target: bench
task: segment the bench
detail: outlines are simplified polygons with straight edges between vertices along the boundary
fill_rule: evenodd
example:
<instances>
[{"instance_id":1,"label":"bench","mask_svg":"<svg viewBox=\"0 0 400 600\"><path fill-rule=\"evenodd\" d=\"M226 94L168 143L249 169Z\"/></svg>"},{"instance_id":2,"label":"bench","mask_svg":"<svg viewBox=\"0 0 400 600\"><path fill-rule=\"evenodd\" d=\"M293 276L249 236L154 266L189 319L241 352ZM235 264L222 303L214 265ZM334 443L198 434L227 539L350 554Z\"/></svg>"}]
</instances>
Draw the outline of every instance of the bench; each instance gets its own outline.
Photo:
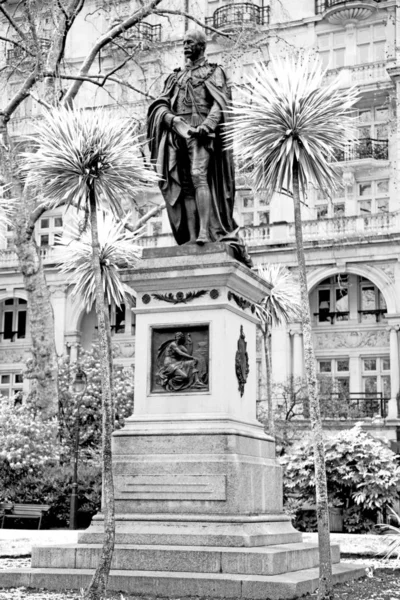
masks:
<instances>
[{"instance_id":1,"label":"bench","mask_svg":"<svg viewBox=\"0 0 400 600\"><path fill-rule=\"evenodd\" d=\"M38 529L40 529L43 516L50 510L50 506L46 505L11 503L2 503L0 506L0 510L1 528L3 528L5 519L38 519Z\"/></svg>"}]
</instances>

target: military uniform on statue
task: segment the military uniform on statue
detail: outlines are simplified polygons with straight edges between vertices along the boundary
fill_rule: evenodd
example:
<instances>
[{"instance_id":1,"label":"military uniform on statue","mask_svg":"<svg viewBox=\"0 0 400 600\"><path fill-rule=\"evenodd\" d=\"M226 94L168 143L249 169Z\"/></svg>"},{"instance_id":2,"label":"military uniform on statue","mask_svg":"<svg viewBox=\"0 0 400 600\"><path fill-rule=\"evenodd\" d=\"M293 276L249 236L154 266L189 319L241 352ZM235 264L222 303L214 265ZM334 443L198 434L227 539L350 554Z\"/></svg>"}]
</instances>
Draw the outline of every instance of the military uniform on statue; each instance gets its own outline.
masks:
<instances>
[{"instance_id":1,"label":"military uniform on statue","mask_svg":"<svg viewBox=\"0 0 400 600\"><path fill-rule=\"evenodd\" d=\"M184 41L186 64L184 69L177 69L167 78L162 95L150 106L148 116L148 134L152 160L162 179L160 186L166 205L173 234L178 244L204 244L208 242L224 241L234 248L236 258L251 267L251 261L243 242L237 235L238 228L233 218L235 187L232 153L224 146L223 132L230 95L225 73L220 66L208 62L204 55L206 37L199 31L188 31Z\"/></svg>"}]
</instances>

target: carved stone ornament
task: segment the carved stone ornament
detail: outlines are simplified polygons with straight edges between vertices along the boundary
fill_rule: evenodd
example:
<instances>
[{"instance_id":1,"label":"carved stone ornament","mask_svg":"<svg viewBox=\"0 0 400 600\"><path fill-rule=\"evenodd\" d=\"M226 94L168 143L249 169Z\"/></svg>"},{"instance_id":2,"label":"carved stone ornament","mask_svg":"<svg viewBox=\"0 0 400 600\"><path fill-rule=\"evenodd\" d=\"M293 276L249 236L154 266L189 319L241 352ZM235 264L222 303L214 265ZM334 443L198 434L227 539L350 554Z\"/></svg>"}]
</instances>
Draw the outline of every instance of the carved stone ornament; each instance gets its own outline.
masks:
<instances>
[{"instance_id":1,"label":"carved stone ornament","mask_svg":"<svg viewBox=\"0 0 400 600\"><path fill-rule=\"evenodd\" d=\"M229 291L227 295L229 301L232 300L243 310L246 310L248 307L254 315L255 309L255 305L246 299L240 296L239 296L233 292Z\"/></svg>"},{"instance_id":2,"label":"carved stone ornament","mask_svg":"<svg viewBox=\"0 0 400 600\"><path fill-rule=\"evenodd\" d=\"M379 265L379 267L386 275L390 280L392 282L396 281L395 280L394 265L392 264L388 264L384 265Z\"/></svg>"},{"instance_id":3,"label":"carved stone ornament","mask_svg":"<svg viewBox=\"0 0 400 600\"><path fill-rule=\"evenodd\" d=\"M155 293L151 295L158 300L174 304L182 303L186 303L198 298L207 294L207 290L198 290L200 291L188 292L185 294L180 291L175 294L171 293L161 294Z\"/></svg>"},{"instance_id":4,"label":"carved stone ornament","mask_svg":"<svg viewBox=\"0 0 400 600\"><path fill-rule=\"evenodd\" d=\"M316 348L320 349L333 348L348 348L371 347L388 347L390 342L390 331L382 330L380 331L360 331L332 332L316 333L315 336Z\"/></svg>"},{"instance_id":5,"label":"carved stone ornament","mask_svg":"<svg viewBox=\"0 0 400 600\"><path fill-rule=\"evenodd\" d=\"M152 329L152 336L151 387L151 393L171 393L203 392L209 390L209 329L207 325L157 328Z\"/></svg>"},{"instance_id":6,"label":"carved stone ornament","mask_svg":"<svg viewBox=\"0 0 400 600\"><path fill-rule=\"evenodd\" d=\"M240 335L237 346L237 350L235 358L235 367L237 379L238 379L240 395L243 396L244 392L244 387L247 381L248 376L249 372L249 362L247 350L247 343L244 335L243 326L241 326L240 331Z\"/></svg>"}]
</instances>

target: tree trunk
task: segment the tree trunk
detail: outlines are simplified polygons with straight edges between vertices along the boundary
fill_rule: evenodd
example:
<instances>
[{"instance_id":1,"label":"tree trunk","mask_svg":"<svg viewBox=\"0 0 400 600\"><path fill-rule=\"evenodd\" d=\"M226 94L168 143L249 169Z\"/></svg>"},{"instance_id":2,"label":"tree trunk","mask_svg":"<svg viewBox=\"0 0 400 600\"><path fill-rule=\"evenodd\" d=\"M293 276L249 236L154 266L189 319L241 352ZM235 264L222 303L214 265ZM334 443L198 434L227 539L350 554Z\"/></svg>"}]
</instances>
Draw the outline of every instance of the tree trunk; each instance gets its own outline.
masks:
<instances>
[{"instance_id":1,"label":"tree trunk","mask_svg":"<svg viewBox=\"0 0 400 600\"><path fill-rule=\"evenodd\" d=\"M91 582L85 594L86 600L102 600L105 596L115 542L115 510L111 441L113 429L112 373L111 366L111 351L109 338L110 326L108 307L105 302L101 272L96 205L96 193L94 183L88 187L90 210L90 217L92 240L92 253L93 271L95 276L96 296L96 312L98 327L100 360L102 371L102 459L103 475L103 498L102 502L104 515L104 535L102 551L99 562Z\"/></svg>"},{"instance_id":2,"label":"tree trunk","mask_svg":"<svg viewBox=\"0 0 400 600\"><path fill-rule=\"evenodd\" d=\"M332 583L332 568L330 546L328 501L322 424L318 393L316 363L312 340L311 317L307 284L306 269L303 244L298 167L296 163L293 168L293 192L296 245L299 274L304 352L305 367L310 407L310 414L314 454L318 532L320 568L318 596L319 600L329 600L333 598Z\"/></svg>"},{"instance_id":3,"label":"tree trunk","mask_svg":"<svg viewBox=\"0 0 400 600\"><path fill-rule=\"evenodd\" d=\"M44 416L52 416L58 413L58 370L56 350L54 336L54 315L49 292L39 250L33 236L33 229L30 225L30 215L35 205L27 187L23 191L22 184L17 175L18 170L11 141L8 135L7 123L4 117L0 123L0 159L2 173L6 181L10 186L12 196L21 200L15 213L14 225L15 229L14 242L19 264L28 298L27 308L29 319L29 328L31 343L32 359L28 361L26 377L35 381L35 386L31 393L31 397L35 404L42 409Z\"/></svg>"},{"instance_id":4,"label":"tree trunk","mask_svg":"<svg viewBox=\"0 0 400 600\"><path fill-rule=\"evenodd\" d=\"M270 333L267 325L262 326L262 331L264 354L265 360L266 390L267 402L268 424L268 432L271 436L275 437L275 425L273 408L272 389L272 379L271 358L270 337Z\"/></svg>"}]
</instances>

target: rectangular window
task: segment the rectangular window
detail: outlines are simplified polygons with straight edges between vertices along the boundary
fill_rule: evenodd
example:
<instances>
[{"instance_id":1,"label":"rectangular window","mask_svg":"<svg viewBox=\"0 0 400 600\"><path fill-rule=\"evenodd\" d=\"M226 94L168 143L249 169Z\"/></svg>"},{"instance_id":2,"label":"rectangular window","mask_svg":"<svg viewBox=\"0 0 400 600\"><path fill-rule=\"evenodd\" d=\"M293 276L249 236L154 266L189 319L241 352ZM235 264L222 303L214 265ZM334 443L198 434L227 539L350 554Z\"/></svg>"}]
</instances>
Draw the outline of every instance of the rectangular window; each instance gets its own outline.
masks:
<instances>
[{"instance_id":1,"label":"rectangular window","mask_svg":"<svg viewBox=\"0 0 400 600\"><path fill-rule=\"evenodd\" d=\"M320 373L331 373L332 371L332 369L331 360L320 360L319 363L319 369Z\"/></svg>"},{"instance_id":2,"label":"rectangular window","mask_svg":"<svg viewBox=\"0 0 400 600\"><path fill-rule=\"evenodd\" d=\"M26 311L19 311L18 313L17 326L17 337L20 339L24 339L26 336L26 318L27 314Z\"/></svg>"},{"instance_id":3,"label":"rectangular window","mask_svg":"<svg viewBox=\"0 0 400 600\"><path fill-rule=\"evenodd\" d=\"M4 340L8 339L12 340L13 338L13 312L4 312L3 329L3 338Z\"/></svg>"},{"instance_id":4,"label":"rectangular window","mask_svg":"<svg viewBox=\"0 0 400 600\"><path fill-rule=\"evenodd\" d=\"M54 220L54 226L57 228L62 228L63 226L63 221L62 217L55 217Z\"/></svg>"},{"instance_id":5,"label":"rectangular window","mask_svg":"<svg viewBox=\"0 0 400 600\"><path fill-rule=\"evenodd\" d=\"M330 290L319 289L318 292L318 304L319 322L330 322Z\"/></svg>"},{"instance_id":6,"label":"rectangular window","mask_svg":"<svg viewBox=\"0 0 400 600\"><path fill-rule=\"evenodd\" d=\"M125 304L122 304L121 307L116 307L115 328L115 333L117 334L126 332L125 331L125 321L126 309Z\"/></svg>"},{"instance_id":7,"label":"rectangular window","mask_svg":"<svg viewBox=\"0 0 400 600\"><path fill-rule=\"evenodd\" d=\"M349 360L348 358L346 359L338 359L337 362L337 371L342 372L348 372L349 370Z\"/></svg>"},{"instance_id":8,"label":"rectangular window","mask_svg":"<svg viewBox=\"0 0 400 600\"><path fill-rule=\"evenodd\" d=\"M348 289L344 288L336 289L336 312L343 313L347 312L348 313L349 309L348 294ZM348 314L342 314L341 315L337 314L336 317L337 320L340 321L348 320L349 316Z\"/></svg>"},{"instance_id":9,"label":"rectangular window","mask_svg":"<svg viewBox=\"0 0 400 600\"><path fill-rule=\"evenodd\" d=\"M44 247L49 246L49 235L40 235L40 246Z\"/></svg>"},{"instance_id":10,"label":"rectangular window","mask_svg":"<svg viewBox=\"0 0 400 600\"><path fill-rule=\"evenodd\" d=\"M364 372L365 371L376 371L377 369L377 360L374 358L370 358L366 359L363 359Z\"/></svg>"},{"instance_id":11,"label":"rectangular window","mask_svg":"<svg viewBox=\"0 0 400 600\"><path fill-rule=\"evenodd\" d=\"M47 218L45 218L40 220L40 228L43 229L48 229L49 227L49 219Z\"/></svg>"}]
</instances>

